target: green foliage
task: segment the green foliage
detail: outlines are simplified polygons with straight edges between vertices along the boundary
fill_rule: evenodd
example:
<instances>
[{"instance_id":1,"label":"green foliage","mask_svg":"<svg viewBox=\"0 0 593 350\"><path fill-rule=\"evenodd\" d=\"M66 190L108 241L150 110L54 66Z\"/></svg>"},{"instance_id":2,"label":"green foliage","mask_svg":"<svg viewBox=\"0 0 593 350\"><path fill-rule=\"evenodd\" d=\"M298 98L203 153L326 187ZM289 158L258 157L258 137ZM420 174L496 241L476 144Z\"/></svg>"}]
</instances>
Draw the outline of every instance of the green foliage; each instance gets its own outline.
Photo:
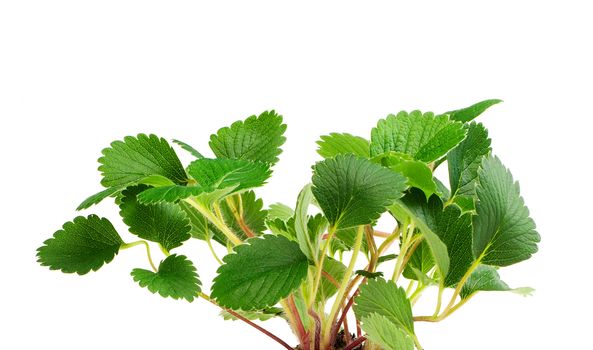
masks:
<instances>
[{"instance_id":1,"label":"green foliage","mask_svg":"<svg viewBox=\"0 0 593 350\"><path fill-rule=\"evenodd\" d=\"M332 133L329 135L321 136L321 140L316 142L319 146L317 152L324 158L331 158L341 154L351 154L366 158L370 158L370 142L364 138L346 133Z\"/></svg>"},{"instance_id":2,"label":"green foliage","mask_svg":"<svg viewBox=\"0 0 593 350\"><path fill-rule=\"evenodd\" d=\"M141 238L161 244L165 249L170 250L179 246L190 237L189 233L191 228L188 218L181 208L175 204L163 202L150 205L145 205L138 202L137 195L147 188L144 184L139 186L131 187L124 191L122 200L120 206L120 214L124 221L129 227L129 231Z\"/></svg>"},{"instance_id":3,"label":"green foliage","mask_svg":"<svg viewBox=\"0 0 593 350\"><path fill-rule=\"evenodd\" d=\"M347 154L349 155L341 155L319 162L314 166L313 185L312 192L332 227L342 229L371 223L378 219L379 217L394 200L400 197L406 186L404 177L397 173L373 163L366 159Z\"/></svg>"},{"instance_id":4,"label":"green foliage","mask_svg":"<svg viewBox=\"0 0 593 350\"><path fill-rule=\"evenodd\" d=\"M223 128L209 138L213 155L205 155L182 141L172 141L196 158L185 168L166 140L153 135L128 136L111 144L99 160L104 190L83 200L77 210L87 209L107 198L114 198L124 222L139 239L125 244L109 220L95 216L77 217L58 231L37 250L39 264L68 273L85 274L111 261L120 251L137 247L144 248L151 270L134 269L131 276L141 286L164 297L191 301L200 297L220 307L225 320L264 321L278 316L287 321L298 339L300 350L378 348L389 350L423 349L415 333L415 322L439 322L450 316L480 291L506 291L529 295L531 288L511 288L499 278L498 269L530 258L536 251L540 238L511 174L492 153L491 144L485 125L471 121L500 100L486 100L466 108L439 114L403 111L379 121L368 139L347 133L331 133L318 140L318 152L324 159L313 166L311 183L304 185L293 207L278 203L267 206L254 191L267 183L285 141L282 117L271 110ZM209 296L203 292L197 270L187 256L169 253L192 238L202 241L219 265ZM437 294L436 310L424 315L412 308L420 298ZM350 333L359 325L364 333L353 340L346 332L346 321L353 318L358 322L349 324ZM434 173L446 161L436 174L448 170L449 188ZM294 347L271 335L288 350ZM202 253L194 260L206 263Z\"/></svg>"},{"instance_id":5,"label":"green foliage","mask_svg":"<svg viewBox=\"0 0 593 350\"><path fill-rule=\"evenodd\" d=\"M499 266L508 266L530 258L537 250L537 244L540 240L540 236L535 230L535 223L529 216L529 212L520 194L519 185L497 157L490 157L484 159L478 173L477 200L476 209L477 214L473 218L474 233L473 238L473 248L475 257L484 256L481 260L484 264Z\"/></svg>"},{"instance_id":6,"label":"green foliage","mask_svg":"<svg viewBox=\"0 0 593 350\"><path fill-rule=\"evenodd\" d=\"M308 266L307 258L301 251L297 243L291 241L281 236L265 235L261 238L255 238L248 240L246 244L235 247L234 254L229 254L223 259L224 263L217 271L218 275L214 280L211 296L221 305L233 309L253 310L266 308L274 305L297 288L306 277Z\"/></svg>"},{"instance_id":7,"label":"green foliage","mask_svg":"<svg viewBox=\"0 0 593 350\"><path fill-rule=\"evenodd\" d=\"M273 164L278 161L278 156L281 152L280 148L284 143L286 139L283 135L286 129L286 125L282 123L282 117L274 111L266 111L256 117L255 115L251 116L244 121L237 121L230 126L221 129L210 137L210 147L216 156L220 158L241 159L261 162Z\"/></svg>"},{"instance_id":8,"label":"green foliage","mask_svg":"<svg viewBox=\"0 0 593 350\"><path fill-rule=\"evenodd\" d=\"M43 266L48 266L52 270L60 270L66 273L77 273L81 275L97 270L106 263L110 262L118 252L123 242L119 235L109 220L93 215L86 217L79 216L72 221L64 224L62 229L54 233L53 237L45 241L43 246L37 249L38 262Z\"/></svg>"},{"instance_id":9,"label":"green foliage","mask_svg":"<svg viewBox=\"0 0 593 350\"><path fill-rule=\"evenodd\" d=\"M414 159L428 163L434 161L443 156L451 149L464 139L466 132L461 123L452 121L446 116L435 116L430 112L422 114L419 110L410 113L401 112L396 115L389 115L386 119L380 120L371 133L371 156L376 156L387 152L394 151L411 155Z\"/></svg>"},{"instance_id":10,"label":"green foliage","mask_svg":"<svg viewBox=\"0 0 593 350\"><path fill-rule=\"evenodd\" d=\"M141 269L134 269L131 273L134 281L138 282L141 287L146 287L150 292L154 293L158 292L162 297L170 297L174 299L185 299L191 303L201 290L201 283L192 262L182 255L177 255L173 254L164 259L160 264L157 272Z\"/></svg>"}]
</instances>

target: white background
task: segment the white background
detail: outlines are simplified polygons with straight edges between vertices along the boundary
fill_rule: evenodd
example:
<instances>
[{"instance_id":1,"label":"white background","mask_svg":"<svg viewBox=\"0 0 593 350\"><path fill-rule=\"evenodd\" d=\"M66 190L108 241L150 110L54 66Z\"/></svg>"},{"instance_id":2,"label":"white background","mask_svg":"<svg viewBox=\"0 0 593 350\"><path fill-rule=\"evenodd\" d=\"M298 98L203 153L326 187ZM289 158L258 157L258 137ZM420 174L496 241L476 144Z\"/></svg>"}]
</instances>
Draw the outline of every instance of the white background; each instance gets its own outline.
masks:
<instances>
[{"instance_id":1,"label":"white background","mask_svg":"<svg viewBox=\"0 0 593 350\"><path fill-rule=\"evenodd\" d=\"M285 116L288 140L271 182L259 193L268 205L278 200L292 205L300 188L310 179L310 167L318 158L314 141L322 134L337 131L367 136L377 120L402 109L442 112L492 97L506 100L480 118L489 129L495 152L521 182L522 192L543 237L539 253L529 261L500 271L510 286L532 286L538 291L530 299L507 293L479 295L452 317L439 324L417 324L417 331L425 349L590 349L591 289L590 266L592 197L590 174L591 160L592 41L593 26L587 1L296 1L217 1L210 5L178 1L20 1L0 2L0 112L1 216L0 349L279 349L275 343L241 323L222 321L215 307L203 301L191 303L162 299L133 284L129 270L147 265L142 248L126 250L98 272L79 277L48 270L36 264L35 249L76 214L74 209L86 196L100 190L96 159L110 141L143 132L178 138L206 151L208 135L233 121L273 108ZM216 265L201 242L193 242L178 250L195 260L207 291ZM134 239L121 223L115 206L108 201L87 211L110 217L127 241ZM294 339L283 321L267 323L268 327L294 344Z\"/></svg>"}]
</instances>

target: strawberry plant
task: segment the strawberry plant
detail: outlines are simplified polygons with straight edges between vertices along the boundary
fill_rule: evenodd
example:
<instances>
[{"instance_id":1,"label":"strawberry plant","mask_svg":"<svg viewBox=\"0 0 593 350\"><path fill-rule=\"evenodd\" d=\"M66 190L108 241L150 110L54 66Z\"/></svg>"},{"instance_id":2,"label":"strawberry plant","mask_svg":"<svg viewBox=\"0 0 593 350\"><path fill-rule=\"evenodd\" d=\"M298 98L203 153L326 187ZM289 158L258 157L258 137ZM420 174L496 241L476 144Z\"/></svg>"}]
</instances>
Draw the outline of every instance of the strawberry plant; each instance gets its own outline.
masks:
<instances>
[{"instance_id":1,"label":"strawberry plant","mask_svg":"<svg viewBox=\"0 0 593 350\"><path fill-rule=\"evenodd\" d=\"M320 137L318 152L323 159L313 166L311 182L303 187L294 205L273 204L266 208L253 191L267 182L285 141L283 118L271 110L221 129L210 137L211 154L207 157L184 142L172 141L196 158L185 167L168 141L154 135L128 136L104 149L99 160L104 190L86 199L77 209L83 211L109 197L119 206L120 217L137 240L125 241L109 220L95 215L79 216L68 222L38 249L38 263L53 270L83 275L112 261L120 252L140 245L147 253L146 265L131 272L134 282L153 293L190 302L201 298L220 307L223 318L244 321L288 349L315 350L338 349L382 349L397 350L422 349L414 327L415 322L442 322L481 291L529 292L529 288L511 288L501 280L497 269L529 259L536 251L540 238L511 174L492 152L486 127L473 119L500 100L487 100L469 107L437 115L418 111L402 112L379 121L368 139L345 133L334 133ZM204 290L193 261L174 251L192 238L204 241L211 249L214 262L220 265L209 292ZM262 326L262 321L277 317L285 319L297 338L298 345L284 341ZM438 290L433 313L422 315L412 310L427 288ZM396 225L385 233L375 228L381 215L391 215ZM449 187L434 176L437 167L447 167ZM220 259L212 245L228 247L228 254ZM151 249L158 246L160 260L156 264Z\"/></svg>"}]
</instances>

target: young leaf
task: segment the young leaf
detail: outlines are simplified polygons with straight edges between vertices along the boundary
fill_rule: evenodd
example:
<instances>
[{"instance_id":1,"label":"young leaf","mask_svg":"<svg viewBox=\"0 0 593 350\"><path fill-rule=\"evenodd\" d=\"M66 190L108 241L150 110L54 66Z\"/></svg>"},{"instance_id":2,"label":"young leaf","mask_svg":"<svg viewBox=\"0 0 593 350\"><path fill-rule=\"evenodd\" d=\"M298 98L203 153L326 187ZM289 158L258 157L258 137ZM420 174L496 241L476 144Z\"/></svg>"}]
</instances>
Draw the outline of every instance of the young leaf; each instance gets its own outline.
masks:
<instances>
[{"instance_id":1,"label":"young leaf","mask_svg":"<svg viewBox=\"0 0 593 350\"><path fill-rule=\"evenodd\" d=\"M373 157L387 152L394 151L411 155L414 159L429 163L443 156L451 149L464 139L466 133L462 123L452 121L446 116L435 116L430 112L422 114L419 110L409 113L401 112L396 115L390 115L385 119L380 120L371 133L371 156Z\"/></svg>"},{"instance_id":2,"label":"young leaf","mask_svg":"<svg viewBox=\"0 0 593 350\"><path fill-rule=\"evenodd\" d=\"M528 287L514 288L510 288L505 282L501 280L496 267L485 265L479 265L470 276L462 288L460 295L462 299L467 299L479 291L508 291L523 295L529 295L534 290Z\"/></svg>"},{"instance_id":3,"label":"young leaf","mask_svg":"<svg viewBox=\"0 0 593 350\"><path fill-rule=\"evenodd\" d=\"M48 266L52 270L60 270L65 273L76 273L83 275L91 271L96 271L102 266L112 260L119 251L120 246L124 243L109 220L93 215L86 217L78 216L73 221L65 223L62 229L54 233L53 237L45 241L43 246L37 249L38 262L43 266Z\"/></svg>"},{"instance_id":4,"label":"young leaf","mask_svg":"<svg viewBox=\"0 0 593 350\"><path fill-rule=\"evenodd\" d=\"M221 210L224 221L237 236L243 240L252 237L262 235L266 228L265 221L268 214L263 208L263 201L255 196L254 191L249 191L227 197L221 204ZM214 239L225 246L227 245L227 239L225 235L213 226L209 228L214 233ZM242 210L239 209L242 205Z\"/></svg>"},{"instance_id":5,"label":"young leaf","mask_svg":"<svg viewBox=\"0 0 593 350\"><path fill-rule=\"evenodd\" d=\"M317 152L324 158L332 158L339 154L353 154L360 157L366 158L370 158L370 142L364 138L346 133L332 133L329 135L321 136L321 140L316 142L319 146Z\"/></svg>"},{"instance_id":6,"label":"young leaf","mask_svg":"<svg viewBox=\"0 0 593 350\"><path fill-rule=\"evenodd\" d=\"M171 180L175 183L181 184L187 182L187 176L179 159L174 151L165 139L152 135L139 134L138 137L126 136L123 141L116 141L111 143L111 147L106 148L102 151L103 157L99 158L100 167L99 168L103 176L101 183L104 187L109 187L126 186L152 175L159 175L167 178Z\"/></svg>"},{"instance_id":7,"label":"young leaf","mask_svg":"<svg viewBox=\"0 0 593 350\"><path fill-rule=\"evenodd\" d=\"M489 99L477 103L473 105L462 109L446 112L445 114L449 115L449 119L462 122L468 122L476 118L490 107L503 101L502 100L496 99Z\"/></svg>"},{"instance_id":8,"label":"young leaf","mask_svg":"<svg viewBox=\"0 0 593 350\"><path fill-rule=\"evenodd\" d=\"M403 330L390 321L389 318L377 313L372 313L362 319L361 328L366 334L367 339L379 345L386 350L414 350L414 343L412 338Z\"/></svg>"},{"instance_id":9,"label":"young leaf","mask_svg":"<svg viewBox=\"0 0 593 350\"><path fill-rule=\"evenodd\" d=\"M324 260L323 269L323 274L320 285L320 289L315 299L319 302L327 300L337 293L338 289L336 283L339 285L343 278L346 271L346 267L344 264L337 260L328 257Z\"/></svg>"},{"instance_id":10,"label":"young leaf","mask_svg":"<svg viewBox=\"0 0 593 350\"><path fill-rule=\"evenodd\" d=\"M188 144L179 140L174 139L172 141L191 154L195 157L199 159L204 157L201 153L194 148Z\"/></svg>"},{"instance_id":11,"label":"young leaf","mask_svg":"<svg viewBox=\"0 0 593 350\"><path fill-rule=\"evenodd\" d=\"M204 158L193 161L187 169L188 173L195 179L205 192L212 192L218 189L233 188L234 192L262 186L271 175L271 171L269 165L261 162L254 162L246 160L232 159L208 159Z\"/></svg>"},{"instance_id":12,"label":"young leaf","mask_svg":"<svg viewBox=\"0 0 593 350\"><path fill-rule=\"evenodd\" d=\"M265 235L260 238L249 239L246 244L235 246L235 254L229 254L223 258L224 264L218 270L218 275L214 280L211 297L216 299L220 305L233 309L252 310L265 308L274 305L287 296L300 285L307 275L308 265L307 257L302 253L297 243L293 242L282 236Z\"/></svg>"},{"instance_id":13,"label":"young leaf","mask_svg":"<svg viewBox=\"0 0 593 350\"><path fill-rule=\"evenodd\" d=\"M112 196L121 191L123 188L121 185L116 187L111 187L92 195L83 201L76 209L78 211L82 210L87 209L92 206L99 203L104 199L108 197Z\"/></svg>"},{"instance_id":14,"label":"young leaf","mask_svg":"<svg viewBox=\"0 0 593 350\"><path fill-rule=\"evenodd\" d=\"M180 208L184 211L186 215L189 220L191 228L189 234L190 232L191 237L203 240L209 240L212 236L212 228L207 218L205 217L187 202L181 201L178 204Z\"/></svg>"},{"instance_id":15,"label":"young leaf","mask_svg":"<svg viewBox=\"0 0 593 350\"><path fill-rule=\"evenodd\" d=\"M160 243L165 249L170 250L179 246L185 241L190 238L189 232L191 228L189 221L187 217L180 207L175 204L163 202L152 205L144 205L138 202L137 195L141 192L148 188L144 184L139 186L131 187L123 191L123 197L120 206L120 214L124 221L129 227L129 231L141 238Z\"/></svg>"},{"instance_id":16,"label":"young leaf","mask_svg":"<svg viewBox=\"0 0 593 350\"><path fill-rule=\"evenodd\" d=\"M355 299L354 311L357 319L363 319L374 313L384 316L392 323L397 326L402 328L407 334L414 335L414 326L410 301L407 298L405 290L399 287L392 281L387 281L379 277L378 279L368 280L367 284L362 286L359 294Z\"/></svg>"},{"instance_id":17,"label":"young leaf","mask_svg":"<svg viewBox=\"0 0 593 350\"><path fill-rule=\"evenodd\" d=\"M274 111L265 111L257 117L255 115L251 116L244 121L237 121L230 126L218 130L217 134L211 135L209 144L216 156L220 158L241 159L273 164L278 161L278 156L281 152L280 146L283 145L286 139L283 135L286 129L286 125L282 123L282 117Z\"/></svg>"},{"instance_id":18,"label":"young leaf","mask_svg":"<svg viewBox=\"0 0 593 350\"><path fill-rule=\"evenodd\" d=\"M403 274L404 277L411 280L419 280L419 277L423 277L431 271L435 265L434 259L430 248L427 242L424 239L417 247L415 251L414 251L404 269Z\"/></svg>"},{"instance_id":19,"label":"young leaf","mask_svg":"<svg viewBox=\"0 0 593 350\"><path fill-rule=\"evenodd\" d=\"M365 159L350 154L348 155L340 155L317 163L314 167L313 184L312 191L315 197L331 226L342 229L371 223L378 219L379 217L391 203L402 195L402 191L406 188L406 179L401 175Z\"/></svg>"},{"instance_id":20,"label":"young leaf","mask_svg":"<svg viewBox=\"0 0 593 350\"><path fill-rule=\"evenodd\" d=\"M504 166L497 157L488 157L483 160L478 175L477 197L476 210L477 214L473 218L474 233L473 238L473 250L476 257L482 256L481 262L488 265L501 266L507 266L528 259L538 250L537 245L541 238L535 229L535 223L529 216L529 212L521 196L518 183L514 181L512 175Z\"/></svg>"},{"instance_id":21,"label":"young leaf","mask_svg":"<svg viewBox=\"0 0 593 350\"><path fill-rule=\"evenodd\" d=\"M313 232L309 230L309 221L308 208L313 199L313 194L311 190L311 185L309 184L302 189L298 197L295 212L295 217L294 226L297 242L301 250L307 257L310 261L317 261L318 257L320 235L324 232Z\"/></svg>"},{"instance_id":22,"label":"young leaf","mask_svg":"<svg viewBox=\"0 0 593 350\"><path fill-rule=\"evenodd\" d=\"M424 227L429 230L435 233L446 246L450 262L448 271L444 279L444 285L447 287L457 284L472 264L474 260L472 252L472 233L471 218L469 214L462 215L458 207L451 205L444 208L441 200L436 196L432 196L427 200L421 192L417 191L412 191L402 198L402 201L413 214L414 212L414 217L420 222L419 226L422 232ZM428 270L414 266L426 274Z\"/></svg>"},{"instance_id":23,"label":"young leaf","mask_svg":"<svg viewBox=\"0 0 593 350\"><path fill-rule=\"evenodd\" d=\"M138 282L141 287L146 287L150 292L154 293L158 292L162 297L170 297L174 299L185 299L191 303L201 290L201 283L195 268L192 263L187 257L180 255L172 254L160 263L157 273L143 269L135 269L130 273L133 277L134 281Z\"/></svg>"},{"instance_id":24,"label":"young leaf","mask_svg":"<svg viewBox=\"0 0 593 350\"><path fill-rule=\"evenodd\" d=\"M248 311L238 310L232 310L241 316L249 320L253 320L266 321L275 317L282 316L283 314L283 309L276 307L272 307L259 310L252 310ZM229 320L234 321L239 319L226 310L222 310L220 313L224 320Z\"/></svg>"},{"instance_id":25,"label":"young leaf","mask_svg":"<svg viewBox=\"0 0 593 350\"><path fill-rule=\"evenodd\" d=\"M427 198L433 194L438 193L438 189L433 177L433 173L426 163L411 159L411 156L403 153L394 152L390 152L374 158L375 160L380 161L382 165L391 169L401 174L406 177L408 186L420 189L424 192Z\"/></svg>"},{"instance_id":26,"label":"young leaf","mask_svg":"<svg viewBox=\"0 0 593 350\"><path fill-rule=\"evenodd\" d=\"M281 203L274 203L269 206L267 219L272 220L279 219L285 222L294 216L294 210L286 205Z\"/></svg>"},{"instance_id":27,"label":"young leaf","mask_svg":"<svg viewBox=\"0 0 593 350\"><path fill-rule=\"evenodd\" d=\"M200 186L190 186L172 185L170 186L156 187L147 189L138 194L138 201L143 204L152 204L162 202L167 202L174 203L182 199L201 194L203 191Z\"/></svg>"},{"instance_id":28,"label":"young leaf","mask_svg":"<svg viewBox=\"0 0 593 350\"><path fill-rule=\"evenodd\" d=\"M478 170L483 158L489 154L491 149L490 146L491 141L488 137L488 132L482 124L471 123L468 127L467 137L457 147L450 151L447 157L448 161L449 174L452 196L455 202L465 211L474 210L475 206L474 201Z\"/></svg>"}]
</instances>

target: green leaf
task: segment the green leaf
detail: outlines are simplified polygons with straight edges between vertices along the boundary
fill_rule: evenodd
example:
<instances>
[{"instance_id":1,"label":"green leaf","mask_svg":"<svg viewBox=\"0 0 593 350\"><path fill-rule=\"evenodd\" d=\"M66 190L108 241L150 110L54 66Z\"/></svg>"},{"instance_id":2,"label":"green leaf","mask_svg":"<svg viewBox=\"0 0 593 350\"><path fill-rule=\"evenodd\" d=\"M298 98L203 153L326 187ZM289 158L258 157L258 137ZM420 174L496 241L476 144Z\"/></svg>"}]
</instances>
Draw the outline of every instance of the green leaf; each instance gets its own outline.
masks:
<instances>
[{"instance_id":1,"label":"green leaf","mask_svg":"<svg viewBox=\"0 0 593 350\"><path fill-rule=\"evenodd\" d=\"M108 197L112 196L121 191L124 187L119 186L117 187L112 187L108 188L89 197L82 202L76 209L78 211L82 210L87 209L92 206L99 203L104 199Z\"/></svg>"},{"instance_id":2,"label":"green leaf","mask_svg":"<svg viewBox=\"0 0 593 350\"><path fill-rule=\"evenodd\" d=\"M450 261L447 248L445 244L427 223L429 219L425 215L422 210L415 206L407 206L411 203L407 203L402 200L398 200L395 204L390 207L390 211L398 221L403 222L405 218L410 218L421 232L426 243L429 247L437 267L441 276L446 276L449 270ZM421 192L420 195L424 196Z\"/></svg>"},{"instance_id":3,"label":"green leaf","mask_svg":"<svg viewBox=\"0 0 593 350\"><path fill-rule=\"evenodd\" d=\"M483 160L478 175L477 197L476 210L477 214L473 218L474 233L473 238L473 250L476 257L482 256L481 262L488 265L501 266L507 266L528 259L538 250L537 245L541 238L535 229L535 223L529 216L529 212L520 194L519 184L513 180L511 173L507 170L497 157L488 157Z\"/></svg>"},{"instance_id":4,"label":"green leaf","mask_svg":"<svg viewBox=\"0 0 593 350\"><path fill-rule=\"evenodd\" d=\"M191 303L201 290L201 283L192 262L182 255L173 254L164 259L160 264L157 272L141 269L135 269L130 273L133 277L134 281L138 282L141 287L146 287L150 292L154 293L158 292L162 297L170 297L174 299L185 299Z\"/></svg>"},{"instance_id":5,"label":"green leaf","mask_svg":"<svg viewBox=\"0 0 593 350\"><path fill-rule=\"evenodd\" d=\"M332 158L339 154L353 154L365 158L370 158L370 142L364 138L346 133L332 133L328 135L321 136L321 140L316 142L319 146L317 152L324 158Z\"/></svg>"},{"instance_id":6,"label":"green leaf","mask_svg":"<svg viewBox=\"0 0 593 350\"><path fill-rule=\"evenodd\" d=\"M103 157L99 158L100 167L99 168L103 176L101 183L104 187L112 187L125 186L135 183L151 175L159 175L167 178L171 180L175 183L182 184L187 181L187 176L179 159L174 151L165 139L152 135L139 134L137 137L128 136L122 141L116 141L111 143L111 147L106 148L102 151Z\"/></svg>"},{"instance_id":7,"label":"green leaf","mask_svg":"<svg viewBox=\"0 0 593 350\"><path fill-rule=\"evenodd\" d=\"M212 192L219 189L232 188L232 192L238 192L244 190L262 186L271 175L269 165L261 162L254 162L246 160L230 159L208 159L204 158L193 161L189 166L187 170L190 175L195 179L205 192Z\"/></svg>"},{"instance_id":8,"label":"green leaf","mask_svg":"<svg viewBox=\"0 0 593 350\"><path fill-rule=\"evenodd\" d=\"M406 177L408 186L421 189L428 198L433 194L438 193L438 189L433 177L433 173L426 163L411 159L410 155L396 152L390 152L377 157L377 162L380 158L380 163L384 166L389 168L401 174Z\"/></svg>"},{"instance_id":9,"label":"green leaf","mask_svg":"<svg viewBox=\"0 0 593 350\"><path fill-rule=\"evenodd\" d=\"M184 211L186 215L189 220L191 228L189 234L194 238L203 240L207 240L212 237L212 233L211 229L210 224L207 218L205 217L192 206L188 203L181 200L178 204L180 208Z\"/></svg>"},{"instance_id":10,"label":"green leaf","mask_svg":"<svg viewBox=\"0 0 593 350\"><path fill-rule=\"evenodd\" d=\"M240 159L263 162L273 164L278 161L278 156L281 152L280 146L283 145L286 139L283 135L286 129L286 125L282 123L282 116L278 115L275 111L265 111L257 117L255 115L251 116L244 121L238 121L234 123L229 127L222 128L218 130L217 134L211 135L209 145L217 157L221 158Z\"/></svg>"},{"instance_id":11,"label":"green leaf","mask_svg":"<svg viewBox=\"0 0 593 350\"><path fill-rule=\"evenodd\" d=\"M449 115L449 119L462 122L468 122L476 118L490 107L503 101L502 100L496 99L489 99L477 103L473 105L462 109L446 112L445 114Z\"/></svg>"},{"instance_id":12,"label":"green leaf","mask_svg":"<svg viewBox=\"0 0 593 350\"><path fill-rule=\"evenodd\" d=\"M221 204L221 210L224 221L229 227L240 239L244 240L250 237L262 235L266 228L265 222L268 214L263 208L263 201L255 196L254 191L249 191L227 197ZM210 229L214 235L214 239L226 246L228 242L226 236L215 227L213 225ZM242 211L239 209L242 204Z\"/></svg>"},{"instance_id":13,"label":"green leaf","mask_svg":"<svg viewBox=\"0 0 593 350\"><path fill-rule=\"evenodd\" d=\"M342 280L346 271L346 266L339 261L329 257L324 260L323 268L324 274L320 282L320 288L318 293L316 296L316 301L321 302L327 300L337 293L338 288L333 282L341 283ZM329 278L328 279L327 275L332 277L333 283Z\"/></svg>"},{"instance_id":14,"label":"green leaf","mask_svg":"<svg viewBox=\"0 0 593 350\"><path fill-rule=\"evenodd\" d=\"M339 242L339 251L351 251L355 244L357 232L357 227L349 227L351 228L340 229L336 231L335 236L332 242ZM368 253L368 242L363 239L360 251L366 254Z\"/></svg>"},{"instance_id":15,"label":"green leaf","mask_svg":"<svg viewBox=\"0 0 593 350\"><path fill-rule=\"evenodd\" d=\"M173 142L177 144L183 149L190 153L191 154L195 157L199 159L204 157L201 153L194 148L188 144L179 140L174 139Z\"/></svg>"},{"instance_id":16,"label":"green leaf","mask_svg":"<svg viewBox=\"0 0 593 350\"><path fill-rule=\"evenodd\" d=\"M388 255L380 256L377 260L377 264L381 264L381 263L397 259L398 255L394 254L386 254Z\"/></svg>"},{"instance_id":17,"label":"green leaf","mask_svg":"<svg viewBox=\"0 0 593 350\"><path fill-rule=\"evenodd\" d=\"M280 203L274 203L269 206L268 213L268 219L271 220L279 219L285 222L287 221L294 216L294 210L290 207L284 204Z\"/></svg>"},{"instance_id":18,"label":"green leaf","mask_svg":"<svg viewBox=\"0 0 593 350\"><path fill-rule=\"evenodd\" d=\"M381 277L385 276L384 275L384 273L380 271L378 272L372 272L365 270L356 270L354 274L359 275L369 279L373 279Z\"/></svg>"},{"instance_id":19,"label":"green leaf","mask_svg":"<svg viewBox=\"0 0 593 350\"><path fill-rule=\"evenodd\" d=\"M413 340L405 331L398 327L389 320L389 318L377 313L372 313L362 319L361 329L366 333L367 339L379 345L386 350L414 350L414 344Z\"/></svg>"},{"instance_id":20,"label":"green leaf","mask_svg":"<svg viewBox=\"0 0 593 350\"><path fill-rule=\"evenodd\" d=\"M489 154L491 150L490 145L491 141L488 137L488 132L482 124L471 123L468 127L468 131L466 139L460 143L457 147L450 151L447 157L448 161L449 175L452 195L456 204L466 211L474 210L475 206L474 201L478 172L480 166L483 158Z\"/></svg>"},{"instance_id":21,"label":"green leaf","mask_svg":"<svg viewBox=\"0 0 593 350\"><path fill-rule=\"evenodd\" d=\"M317 163L314 167L313 184L312 191L315 197L331 226L342 229L371 223L378 219L385 210L393 201L401 196L404 189L406 180L403 176L363 158L352 155L340 155Z\"/></svg>"},{"instance_id":22,"label":"green leaf","mask_svg":"<svg viewBox=\"0 0 593 350\"><path fill-rule=\"evenodd\" d=\"M407 334L414 335L414 326L410 301L407 298L405 290L399 287L392 281L386 281L380 277L378 279L368 280L367 284L362 286L359 294L355 299L354 311L357 319L364 319L374 313L384 316L392 323L397 326L402 328Z\"/></svg>"},{"instance_id":23,"label":"green leaf","mask_svg":"<svg viewBox=\"0 0 593 350\"><path fill-rule=\"evenodd\" d=\"M448 271L444 280L444 285L447 287L452 286L458 283L470 267L474 260L472 252L472 233L471 218L469 214L462 215L458 207L451 205L443 208L443 204L440 198L436 196L431 196L427 201L425 196L419 191L411 191L401 200L413 214L417 221L422 223L418 226L424 234L423 227L435 233L442 242L446 245L450 263ZM414 266L426 274L428 270Z\"/></svg>"},{"instance_id":24,"label":"green leaf","mask_svg":"<svg viewBox=\"0 0 593 350\"><path fill-rule=\"evenodd\" d=\"M434 259L430 247L424 239L418 246L408 261L403 272L403 276L408 279L412 280L420 280L419 277L423 277L429 273L435 265Z\"/></svg>"},{"instance_id":25,"label":"green leaf","mask_svg":"<svg viewBox=\"0 0 593 350\"><path fill-rule=\"evenodd\" d=\"M253 320L266 321L275 317L282 316L284 311L280 308L275 307L271 307L260 310L251 310L247 311L239 310L232 310L241 316L249 320ZM223 309L220 313L224 320L229 320L234 321L239 319L233 315L229 312Z\"/></svg>"},{"instance_id":26,"label":"green leaf","mask_svg":"<svg viewBox=\"0 0 593 350\"><path fill-rule=\"evenodd\" d=\"M124 221L129 227L129 231L141 238L160 243L165 249L170 250L179 246L185 241L190 238L189 232L191 228L188 218L181 208L175 204L164 202L158 203L151 205L145 205L138 202L137 195L149 187L140 184L139 186L131 187L123 191L123 197L120 206L120 214Z\"/></svg>"},{"instance_id":27,"label":"green leaf","mask_svg":"<svg viewBox=\"0 0 593 350\"><path fill-rule=\"evenodd\" d=\"M462 289L460 295L462 299L466 299L480 291L508 291L525 296L531 294L534 290L528 287L510 288L505 282L501 280L496 267L484 265L479 265L474 271L467 280Z\"/></svg>"},{"instance_id":28,"label":"green leaf","mask_svg":"<svg viewBox=\"0 0 593 350\"><path fill-rule=\"evenodd\" d=\"M78 216L73 221L65 223L61 229L54 233L53 237L45 241L43 246L37 249L38 262L43 266L47 266L52 270L60 270L65 273L76 273L83 275L91 271L96 271L102 266L112 260L118 252L123 242L119 235L109 220L93 215L86 217Z\"/></svg>"},{"instance_id":29,"label":"green leaf","mask_svg":"<svg viewBox=\"0 0 593 350\"><path fill-rule=\"evenodd\" d=\"M198 186L190 186L173 185L169 186L150 188L138 194L138 201L143 204L152 204L162 202L167 202L174 203L180 200L193 196L197 196L203 192L202 188Z\"/></svg>"},{"instance_id":30,"label":"green leaf","mask_svg":"<svg viewBox=\"0 0 593 350\"><path fill-rule=\"evenodd\" d=\"M307 257L302 253L297 243L293 242L282 236L265 235L260 238L254 238L247 240L247 244L238 245L234 249L236 253L227 255L223 258L224 264L218 270L218 275L214 280L211 296L221 305L228 308L248 310L261 309L274 305L282 299L286 297L294 290L298 288L307 275L308 265Z\"/></svg>"},{"instance_id":31,"label":"green leaf","mask_svg":"<svg viewBox=\"0 0 593 350\"><path fill-rule=\"evenodd\" d=\"M443 156L451 149L464 139L466 133L462 123L452 121L446 116L435 116L431 111L423 114L419 111L414 111L410 113L401 112L396 115L390 115L385 119L380 120L371 133L371 156L373 157L387 152L394 151L411 155L414 159L429 163Z\"/></svg>"},{"instance_id":32,"label":"green leaf","mask_svg":"<svg viewBox=\"0 0 593 350\"><path fill-rule=\"evenodd\" d=\"M297 242L301 250L307 257L310 261L317 261L318 256L320 236L324 232L319 232L319 230L311 231L309 229L309 221L308 208L313 199L313 194L311 190L311 185L309 184L302 189L298 197L295 212L295 217L294 226Z\"/></svg>"}]
</instances>

